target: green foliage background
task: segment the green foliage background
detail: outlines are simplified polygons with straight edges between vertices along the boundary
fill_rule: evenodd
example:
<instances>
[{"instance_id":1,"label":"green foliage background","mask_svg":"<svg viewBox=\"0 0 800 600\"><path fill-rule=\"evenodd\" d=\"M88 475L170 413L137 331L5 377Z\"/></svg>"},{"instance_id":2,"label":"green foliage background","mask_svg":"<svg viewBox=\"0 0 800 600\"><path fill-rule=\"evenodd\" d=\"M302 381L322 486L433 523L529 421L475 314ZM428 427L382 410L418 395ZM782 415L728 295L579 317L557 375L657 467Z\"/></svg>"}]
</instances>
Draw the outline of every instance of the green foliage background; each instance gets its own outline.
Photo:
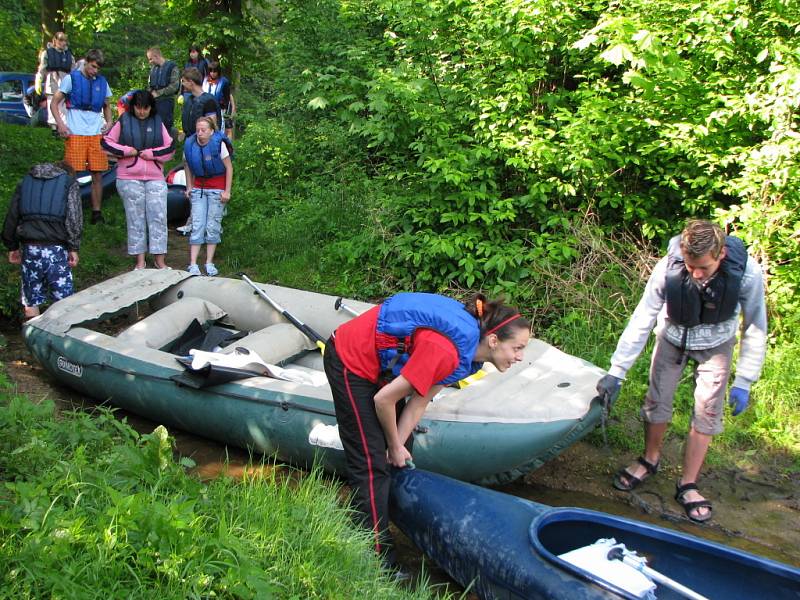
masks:
<instances>
[{"instance_id":1,"label":"green foliage background","mask_svg":"<svg viewBox=\"0 0 800 600\"><path fill-rule=\"evenodd\" d=\"M236 69L239 111L235 187L221 259L229 273L245 270L263 280L375 300L402 288L463 294L470 288L507 296L534 317L538 334L604 366L652 264L688 217L715 218L744 239L763 265L768 284L772 348L794 347L798 326L798 157L797 108L800 104L799 4L781 0L751 4L722 0L688 4L672 0L654 4L640 0L619 4L530 0L330 0L235 3L103 1L66 7L73 49L99 45L110 55L106 70L116 91L144 83L144 48L156 42L180 62L190 41L198 41ZM7 195L30 162L58 155L52 140L3 135ZM86 238L92 272L82 285L113 270L122 243L118 226ZM785 353L775 373L788 406L798 407L797 389L788 385ZM31 12L0 22L2 30L31 31ZM36 50L22 52L23 34L10 41L10 58L32 57ZM798 418L791 418L775 436L797 440ZM13 286L5 286L2 304L8 312L15 306ZM3 269L5 280L14 281L13 269ZM634 405L636 384L626 385Z\"/></svg>"},{"instance_id":2,"label":"green foliage background","mask_svg":"<svg viewBox=\"0 0 800 600\"><path fill-rule=\"evenodd\" d=\"M591 214L604 232L637 231L661 248L687 216L716 217L745 239L767 267L774 315L796 320L798 271L790 262L797 252L797 111L800 95L797 38L800 9L794 2L741 3L736 1L603 4L594 2L416 0L339 2L337 12L318 17L352 33L347 36L314 35L328 54L305 68L308 106L338 117L384 161L382 175L402 184L403 191L390 199L385 224L394 233L390 245L378 247L402 285L484 287L513 294L519 281L537 275L539 263L573 264L579 244L569 230ZM376 253L371 240L350 248L363 259ZM298 3L293 12L304 16L308 9Z\"/></svg>"}]
</instances>

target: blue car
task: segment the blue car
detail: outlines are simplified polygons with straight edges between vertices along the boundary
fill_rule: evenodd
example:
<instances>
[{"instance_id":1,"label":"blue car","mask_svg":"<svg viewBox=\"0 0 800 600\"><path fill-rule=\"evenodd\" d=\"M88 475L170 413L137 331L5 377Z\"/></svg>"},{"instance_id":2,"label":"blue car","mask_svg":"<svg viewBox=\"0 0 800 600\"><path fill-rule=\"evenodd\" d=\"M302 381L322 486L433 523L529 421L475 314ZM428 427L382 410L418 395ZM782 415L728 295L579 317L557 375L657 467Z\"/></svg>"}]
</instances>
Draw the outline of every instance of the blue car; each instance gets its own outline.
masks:
<instances>
[{"instance_id":1,"label":"blue car","mask_svg":"<svg viewBox=\"0 0 800 600\"><path fill-rule=\"evenodd\" d=\"M9 72L0 72L0 121L18 124L26 125L30 123L30 117L24 105L23 100L26 91L29 87L34 85L35 78L32 74Z\"/></svg>"}]
</instances>

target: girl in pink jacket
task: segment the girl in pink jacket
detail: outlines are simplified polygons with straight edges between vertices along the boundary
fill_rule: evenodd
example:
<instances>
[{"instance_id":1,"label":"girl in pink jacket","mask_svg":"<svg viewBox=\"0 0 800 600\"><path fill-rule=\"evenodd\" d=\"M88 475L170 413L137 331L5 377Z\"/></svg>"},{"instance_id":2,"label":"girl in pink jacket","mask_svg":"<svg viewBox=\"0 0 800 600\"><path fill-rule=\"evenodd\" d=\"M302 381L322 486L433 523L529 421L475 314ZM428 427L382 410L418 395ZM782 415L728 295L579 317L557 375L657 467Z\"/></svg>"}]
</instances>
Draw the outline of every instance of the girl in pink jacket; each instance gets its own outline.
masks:
<instances>
[{"instance_id":1,"label":"girl in pink jacket","mask_svg":"<svg viewBox=\"0 0 800 600\"><path fill-rule=\"evenodd\" d=\"M105 136L101 144L107 152L118 157L117 170L117 190L123 201L127 223L128 253L136 258L135 269L145 268L145 253L149 251L153 256L156 268L167 268L165 257L167 250L167 196L168 190L162 167L174 154L174 141L158 115L152 94L145 90L137 90L130 101L131 109L124 113Z\"/></svg>"}]
</instances>

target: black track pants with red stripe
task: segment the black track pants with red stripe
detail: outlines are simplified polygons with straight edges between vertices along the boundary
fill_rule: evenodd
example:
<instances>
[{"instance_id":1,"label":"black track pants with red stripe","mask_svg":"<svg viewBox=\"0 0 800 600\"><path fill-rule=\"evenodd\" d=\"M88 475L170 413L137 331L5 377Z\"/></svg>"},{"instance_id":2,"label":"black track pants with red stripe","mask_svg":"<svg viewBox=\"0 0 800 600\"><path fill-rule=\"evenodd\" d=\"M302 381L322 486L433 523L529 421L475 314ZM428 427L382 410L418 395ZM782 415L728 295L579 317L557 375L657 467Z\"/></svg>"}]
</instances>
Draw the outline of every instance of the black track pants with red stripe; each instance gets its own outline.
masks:
<instances>
[{"instance_id":1,"label":"black track pants with red stripe","mask_svg":"<svg viewBox=\"0 0 800 600\"><path fill-rule=\"evenodd\" d=\"M384 433L376 412L374 398L380 386L351 373L338 357L333 340L328 341L324 358L324 368L332 390L340 437L344 449L349 483L353 491L354 507L363 526L375 533L375 551L382 554L386 563L393 566L395 559L391 537L388 530L389 522L389 492L391 480L391 467L386 458L387 445ZM403 404L398 403L398 415Z\"/></svg>"}]
</instances>

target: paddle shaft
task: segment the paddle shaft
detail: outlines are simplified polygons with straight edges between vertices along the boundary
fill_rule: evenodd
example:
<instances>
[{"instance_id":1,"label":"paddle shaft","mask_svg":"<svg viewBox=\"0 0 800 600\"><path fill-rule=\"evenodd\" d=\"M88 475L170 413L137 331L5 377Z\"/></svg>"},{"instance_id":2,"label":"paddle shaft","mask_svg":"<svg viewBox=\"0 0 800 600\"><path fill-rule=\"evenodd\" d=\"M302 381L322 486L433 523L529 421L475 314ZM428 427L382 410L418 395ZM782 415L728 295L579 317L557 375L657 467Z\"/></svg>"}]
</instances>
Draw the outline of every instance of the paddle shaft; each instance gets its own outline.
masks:
<instances>
[{"instance_id":1,"label":"paddle shaft","mask_svg":"<svg viewBox=\"0 0 800 600\"><path fill-rule=\"evenodd\" d=\"M650 568L645 565L643 559L637 556L632 556L620 548L618 553L613 552L609 554L609 559L615 558L641 572L652 580L667 587L691 600L709 600L708 598L686 587L672 579Z\"/></svg>"},{"instance_id":2,"label":"paddle shaft","mask_svg":"<svg viewBox=\"0 0 800 600\"><path fill-rule=\"evenodd\" d=\"M248 277L243 274L241 276L257 293L261 297L265 300L276 310L280 313L292 324L297 328L312 341L316 344L320 351L324 353L325 345L325 339L310 327L295 317L269 296Z\"/></svg>"}]
</instances>

